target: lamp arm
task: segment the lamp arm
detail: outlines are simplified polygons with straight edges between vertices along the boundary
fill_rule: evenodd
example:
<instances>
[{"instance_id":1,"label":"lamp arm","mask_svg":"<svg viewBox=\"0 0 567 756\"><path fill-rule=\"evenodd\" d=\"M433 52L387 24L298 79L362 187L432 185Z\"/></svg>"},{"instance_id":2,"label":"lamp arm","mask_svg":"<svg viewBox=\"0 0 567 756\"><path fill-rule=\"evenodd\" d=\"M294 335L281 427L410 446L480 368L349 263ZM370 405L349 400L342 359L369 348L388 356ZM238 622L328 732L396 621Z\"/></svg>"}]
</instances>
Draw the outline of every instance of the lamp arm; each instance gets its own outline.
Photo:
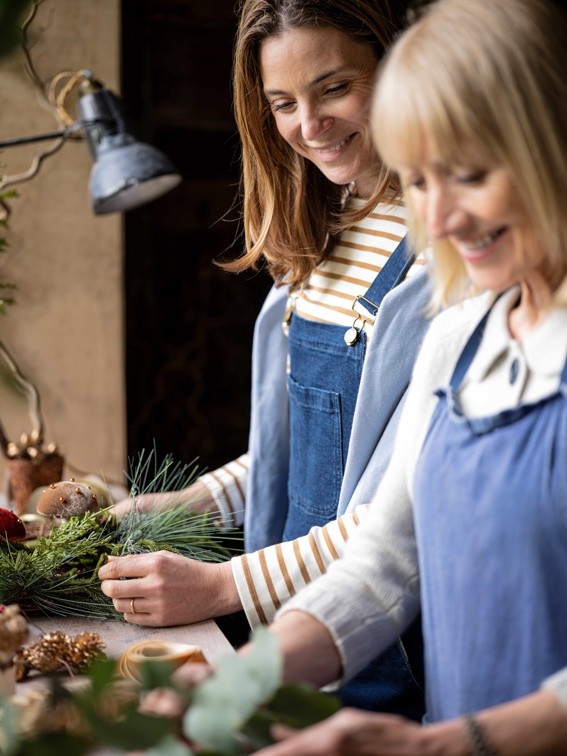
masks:
<instances>
[{"instance_id":1,"label":"lamp arm","mask_svg":"<svg viewBox=\"0 0 567 756\"><path fill-rule=\"evenodd\" d=\"M76 131L81 130L90 126L103 123L109 123L113 124L118 123L122 124L122 119L116 108L113 108L111 117L106 117L102 116L97 118L83 119L79 119L61 130L3 140L0 140L0 149L6 148L56 139L66 139L73 135Z\"/></svg>"},{"instance_id":2,"label":"lamp arm","mask_svg":"<svg viewBox=\"0 0 567 756\"><path fill-rule=\"evenodd\" d=\"M33 157L31 165L25 172L11 176L0 177L0 191L10 186L27 181L35 177L39 170L44 159L55 153L62 147L66 140L74 134L74 132L94 124L107 121L107 119L99 118L101 119L78 120L73 123L62 130L35 135L21 137L0 141L0 149L7 147L20 146L20 145L50 140L57 140L53 146L39 153Z\"/></svg>"},{"instance_id":3,"label":"lamp arm","mask_svg":"<svg viewBox=\"0 0 567 756\"><path fill-rule=\"evenodd\" d=\"M55 131L42 134L20 137L0 141L0 149L5 148L55 139L60 138L66 138L68 135L68 129L62 129L64 130Z\"/></svg>"}]
</instances>

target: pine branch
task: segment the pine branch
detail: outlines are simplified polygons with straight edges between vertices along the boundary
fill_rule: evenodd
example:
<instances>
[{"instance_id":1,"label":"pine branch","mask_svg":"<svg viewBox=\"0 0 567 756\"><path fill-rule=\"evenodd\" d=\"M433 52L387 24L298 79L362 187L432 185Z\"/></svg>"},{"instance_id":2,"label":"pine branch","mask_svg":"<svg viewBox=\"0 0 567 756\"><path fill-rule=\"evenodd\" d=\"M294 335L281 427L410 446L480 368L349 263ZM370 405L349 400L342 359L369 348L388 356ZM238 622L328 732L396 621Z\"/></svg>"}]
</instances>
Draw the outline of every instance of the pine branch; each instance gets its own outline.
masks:
<instances>
[{"instance_id":1,"label":"pine branch","mask_svg":"<svg viewBox=\"0 0 567 756\"><path fill-rule=\"evenodd\" d=\"M16 544L0 539L0 604L18 603L26 613L40 612L50 616L73 616L122 619L122 615L116 613L111 600L102 594L97 571L108 556L144 553L165 549L201 561L223 561L231 556L227 543L241 544L240 534L223 531L209 514L192 514L186 503L171 509L145 513L139 512L134 502L131 513L119 522L105 510L70 519L40 538L32 545ZM140 454L138 461L132 464L133 490L141 494L163 487L172 492L177 485L182 491L197 476L196 464L185 465L176 463L169 456L161 465L157 465L154 450L147 455Z\"/></svg>"}]
</instances>

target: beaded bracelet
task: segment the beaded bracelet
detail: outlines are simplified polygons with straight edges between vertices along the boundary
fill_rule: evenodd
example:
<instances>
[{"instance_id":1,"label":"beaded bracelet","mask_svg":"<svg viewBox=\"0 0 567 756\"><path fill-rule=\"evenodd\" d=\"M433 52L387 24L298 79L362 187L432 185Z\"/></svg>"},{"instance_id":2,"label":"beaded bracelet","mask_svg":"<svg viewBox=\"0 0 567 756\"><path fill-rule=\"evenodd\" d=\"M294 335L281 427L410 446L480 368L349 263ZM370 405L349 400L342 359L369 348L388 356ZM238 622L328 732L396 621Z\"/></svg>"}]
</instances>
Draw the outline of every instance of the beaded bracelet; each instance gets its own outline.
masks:
<instances>
[{"instance_id":1,"label":"beaded bracelet","mask_svg":"<svg viewBox=\"0 0 567 756\"><path fill-rule=\"evenodd\" d=\"M490 743L484 728L471 714L463 716L463 720L471 751L471 756L498 756L497 753Z\"/></svg>"}]
</instances>

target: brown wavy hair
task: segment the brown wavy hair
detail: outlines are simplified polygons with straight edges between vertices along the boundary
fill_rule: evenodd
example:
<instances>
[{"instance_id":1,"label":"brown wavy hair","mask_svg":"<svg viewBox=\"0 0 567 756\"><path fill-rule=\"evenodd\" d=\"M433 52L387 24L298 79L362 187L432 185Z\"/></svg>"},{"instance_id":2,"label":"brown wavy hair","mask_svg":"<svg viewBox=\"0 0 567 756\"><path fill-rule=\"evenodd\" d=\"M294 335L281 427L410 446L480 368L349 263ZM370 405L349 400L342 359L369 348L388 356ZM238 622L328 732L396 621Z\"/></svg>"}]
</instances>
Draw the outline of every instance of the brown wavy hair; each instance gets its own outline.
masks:
<instances>
[{"instance_id":1,"label":"brown wavy hair","mask_svg":"<svg viewBox=\"0 0 567 756\"><path fill-rule=\"evenodd\" d=\"M345 33L357 41L371 45L378 61L393 41L405 13L406 3L401 0L245 0L239 6L240 18L235 45L233 80L235 114L242 145L241 189L245 250L238 259L223 264L224 268L235 272L258 268L264 261L274 280L297 286L306 280L314 268L328 255L341 232L371 212L387 190L398 189L393 176L386 168L381 168L377 178L375 191L361 209L345 209L341 201L343 188L332 183L309 161L295 152L279 134L263 91L259 61L261 42L288 29L307 27L332 27Z\"/></svg>"}]
</instances>

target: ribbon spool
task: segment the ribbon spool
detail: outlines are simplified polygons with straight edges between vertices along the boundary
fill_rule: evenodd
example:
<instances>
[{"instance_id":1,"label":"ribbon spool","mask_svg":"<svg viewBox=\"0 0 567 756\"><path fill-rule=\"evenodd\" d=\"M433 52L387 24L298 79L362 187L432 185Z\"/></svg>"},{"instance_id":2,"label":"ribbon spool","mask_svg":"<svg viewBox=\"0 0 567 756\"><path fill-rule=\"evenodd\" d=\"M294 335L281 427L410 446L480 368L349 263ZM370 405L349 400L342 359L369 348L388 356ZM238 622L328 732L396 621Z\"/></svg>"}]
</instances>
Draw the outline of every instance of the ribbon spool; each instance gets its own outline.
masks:
<instances>
[{"instance_id":1,"label":"ribbon spool","mask_svg":"<svg viewBox=\"0 0 567 756\"><path fill-rule=\"evenodd\" d=\"M120 674L125 678L141 683L142 675L142 668L145 663L156 661L169 664L173 670L188 662L199 663L206 663L206 659L202 652L200 647L181 643L172 643L159 640L143 640L134 644L124 651L119 660L118 667Z\"/></svg>"}]
</instances>

